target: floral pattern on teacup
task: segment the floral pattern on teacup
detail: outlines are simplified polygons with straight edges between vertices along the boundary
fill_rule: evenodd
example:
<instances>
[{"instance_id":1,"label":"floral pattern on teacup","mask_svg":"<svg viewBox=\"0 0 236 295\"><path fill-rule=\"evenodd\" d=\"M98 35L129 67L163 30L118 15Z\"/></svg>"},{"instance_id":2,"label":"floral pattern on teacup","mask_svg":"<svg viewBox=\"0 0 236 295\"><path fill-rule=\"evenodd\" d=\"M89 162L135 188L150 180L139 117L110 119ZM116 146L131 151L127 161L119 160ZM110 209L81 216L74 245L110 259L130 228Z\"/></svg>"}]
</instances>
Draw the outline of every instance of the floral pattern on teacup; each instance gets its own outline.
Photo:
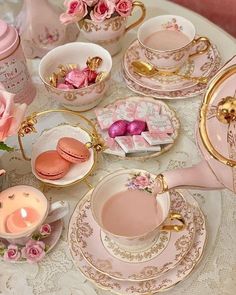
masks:
<instances>
[{"instance_id":1,"label":"floral pattern on teacup","mask_svg":"<svg viewBox=\"0 0 236 295\"><path fill-rule=\"evenodd\" d=\"M43 224L40 229L39 232L33 234L30 240L27 241L26 245L21 246L19 245L11 244L7 245L2 241L0 239L0 257L2 257L4 261L13 262L22 261L30 263L34 263L39 262L43 259L46 254L48 247L42 240L47 237L51 234L51 226L48 224Z\"/></svg>"},{"instance_id":2,"label":"floral pattern on teacup","mask_svg":"<svg viewBox=\"0 0 236 295\"><path fill-rule=\"evenodd\" d=\"M129 178L127 183L126 186L131 190L140 190L145 191L151 194L153 190L153 185L154 187L155 180L151 175L150 173L146 172L139 172L135 173Z\"/></svg>"},{"instance_id":3,"label":"floral pattern on teacup","mask_svg":"<svg viewBox=\"0 0 236 295\"><path fill-rule=\"evenodd\" d=\"M181 31L183 30L183 27L182 26L178 24L176 18L172 18L171 20L164 24L162 24L162 28L166 30Z\"/></svg>"}]
</instances>

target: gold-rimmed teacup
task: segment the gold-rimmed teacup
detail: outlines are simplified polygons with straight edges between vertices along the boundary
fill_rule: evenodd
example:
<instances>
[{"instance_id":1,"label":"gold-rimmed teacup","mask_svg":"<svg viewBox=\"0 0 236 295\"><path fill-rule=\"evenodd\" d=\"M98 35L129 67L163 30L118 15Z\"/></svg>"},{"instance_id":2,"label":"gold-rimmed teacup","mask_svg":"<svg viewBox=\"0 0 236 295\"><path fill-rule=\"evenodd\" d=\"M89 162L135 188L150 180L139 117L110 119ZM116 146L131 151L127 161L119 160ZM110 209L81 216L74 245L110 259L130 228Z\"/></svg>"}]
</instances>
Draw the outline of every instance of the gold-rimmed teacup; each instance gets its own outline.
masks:
<instances>
[{"instance_id":1,"label":"gold-rimmed teacup","mask_svg":"<svg viewBox=\"0 0 236 295\"><path fill-rule=\"evenodd\" d=\"M198 55L206 53L211 45L210 40L206 37L196 37L196 30L194 25L188 20L183 17L174 15L162 15L150 19L143 23L140 27L138 31L138 39L140 46L142 49L142 58L147 62L151 64L161 71L174 72L183 66L186 61L190 58L193 58ZM166 31L174 31L183 33L186 37L186 43L179 47L175 46L175 48L162 50L150 47L147 44L147 38L153 34L160 31ZM157 41L160 43L164 41L161 39Z\"/></svg>"},{"instance_id":2,"label":"gold-rimmed teacup","mask_svg":"<svg viewBox=\"0 0 236 295\"><path fill-rule=\"evenodd\" d=\"M102 219L102 213L105 203L116 194L120 192L125 191L130 187L130 181L136 182L135 189L149 191L152 198L151 193L155 180L155 176L143 170L135 169L130 170L119 170L105 177L100 181L92 192L91 201L91 208L94 219L100 227L103 232L122 247L134 251L141 250L151 245L161 231L182 231L185 227L185 222L182 216L178 213L170 212L170 208L171 202L169 194L167 193L158 196L156 200L162 211L162 217L160 221L156 226L156 227L145 233L138 236L133 236L117 235L104 227ZM172 220L176 220L175 224ZM138 185L139 181L141 185ZM115 221L119 223L119 220Z\"/></svg>"}]
</instances>

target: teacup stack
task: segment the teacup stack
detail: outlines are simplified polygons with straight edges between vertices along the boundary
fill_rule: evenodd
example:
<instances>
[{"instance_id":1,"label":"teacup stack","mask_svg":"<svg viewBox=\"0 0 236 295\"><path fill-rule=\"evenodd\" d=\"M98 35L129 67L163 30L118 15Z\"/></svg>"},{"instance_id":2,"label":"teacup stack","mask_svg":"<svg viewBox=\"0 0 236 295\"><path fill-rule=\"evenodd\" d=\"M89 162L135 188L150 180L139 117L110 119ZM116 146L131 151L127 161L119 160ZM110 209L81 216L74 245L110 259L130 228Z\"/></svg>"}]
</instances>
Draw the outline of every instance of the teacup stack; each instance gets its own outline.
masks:
<instances>
[{"instance_id":1,"label":"teacup stack","mask_svg":"<svg viewBox=\"0 0 236 295\"><path fill-rule=\"evenodd\" d=\"M186 191L179 192L173 191L156 196L155 191L155 176L143 170L131 169L133 170L119 170L103 178L93 190L87 193L77 206L72 216L69 227L68 240L72 256L75 264L87 278L99 287L113 292L117 294L152 294L169 288L181 281L191 272L201 258L206 238L206 229L204 216L193 197Z\"/></svg>"},{"instance_id":2,"label":"teacup stack","mask_svg":"<svg viewBox=\"0 0 236 295\"><path fill-rule=\"evenodd\" d=\"M215 46L211 43L207 37L199 37L193 24L188 20L181 16L169 15L161 15L148 20L141 25L138 31L137 40L132 43L125 53L123 61L123 75L128 87L133 91L140 94L149 95L157 98L174 99L180 99L195 96L204 91L210 78L216 73L220 66L220 59L219 54ZM214 61L209 64L209 60Z\"/></svg>"}]
</instances>

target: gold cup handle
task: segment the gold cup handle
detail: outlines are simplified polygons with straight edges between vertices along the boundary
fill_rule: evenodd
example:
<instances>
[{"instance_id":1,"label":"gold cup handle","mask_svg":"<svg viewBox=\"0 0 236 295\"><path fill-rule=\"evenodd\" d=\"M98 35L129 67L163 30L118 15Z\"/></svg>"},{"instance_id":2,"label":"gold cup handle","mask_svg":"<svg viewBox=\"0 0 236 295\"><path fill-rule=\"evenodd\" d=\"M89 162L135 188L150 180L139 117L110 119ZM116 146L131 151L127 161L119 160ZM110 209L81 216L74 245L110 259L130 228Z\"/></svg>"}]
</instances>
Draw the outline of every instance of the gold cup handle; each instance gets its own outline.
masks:
<instances>
[{"instance_id":1,"label":"gold cup handle","mask_svg":"<svg viewBox=\"0 0 236 295\"><path fill-rule=\"evenodd\" d=\"M191 56L188 57L192 58L190 57L196 57L194 56L200 55L206 53L209 49L211 45L211 44L210 40L206 37L201 37L194 39L192 43L193 46L201 42L204 42L206 46L204 47L206 48L199 50L195 50L197 51L189 55Z\"/></svg>"},{"instance_id":2,"label":"gold cup handle","mask_svg":"<svg viewBox=\"0 0 236 295\"><path fill-rule=\"evenodd\" d=\"M172 231L179 232L185 229L185 221L183 217L182 218L181 214L177 213L170 213L169 218L171 220L177 220L182 224L176 224L170 225L172 224L168 225L168 224L162 226L161 231Z\"/></svg>"},{"instance_id":3,"label":"gold cup handle","mask_svg":"<svg viewBox=\"0 0 236 295\"><path fill-rule=\"evenodd\" d=\"M131 24L126 28L125 33L139 25L141 23L142 23L145 18L146 14L146 8L144 4L142 2L138 1L134 1L133 4L132 13L133 11L136 7L137 7L141 9L141 15L138 20Z\"/></svg>"}]
</instances>

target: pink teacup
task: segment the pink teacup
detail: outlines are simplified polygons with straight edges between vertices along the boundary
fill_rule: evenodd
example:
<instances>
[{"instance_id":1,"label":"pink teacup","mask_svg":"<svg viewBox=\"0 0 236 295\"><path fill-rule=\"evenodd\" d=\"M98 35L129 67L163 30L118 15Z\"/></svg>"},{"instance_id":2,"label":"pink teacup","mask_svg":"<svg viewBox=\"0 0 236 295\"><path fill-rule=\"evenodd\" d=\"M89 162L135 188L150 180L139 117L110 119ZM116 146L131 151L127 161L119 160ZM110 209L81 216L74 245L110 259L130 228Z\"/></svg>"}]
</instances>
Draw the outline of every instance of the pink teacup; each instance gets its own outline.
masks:
<instances>
[{"instance_id":1,"label":"pink teacup","mask_svg":"<svg viewBox=\"0 0 236 295\"><path fill-rule=\"evenodd\" d=\"M63 201L56 202L50 205L43 193L34 187L23 185L11 187L0 193L0 237L5 239L14 244L24 244L31 238L32 234L40 228L43 223L51 223L64 217L69 211L69 207L67 202Z\"/></svg>"},{"instance_id":2,"label":"pink teacup","mask_svg":"<svg viewBox=\"0 0 236 295\"><path fill-rule=\"evenodd\" d=\"M173 72L179 69L188 59L200 54L206 53L208 50L211 44L208 38L204 37L196 37L196 30L193 24L188 20L181 16L169 15L162 15L150 19L141 25L138 31L138 39L142 49L143 59L154 66L160 71ZM193 46L195 46L198 45L195 50L193 53ZM174 38L176 38L174 42L172 42ZM151 38L153 39L151 43Z\"/></svg>"},{"instance_id":3,"label":"pink teacup","mask_svg":"<svg viewBox=\"0 0 236 295\"><path fill-rule=\"evenodd\" d=\"M154 228L142 234L133 236L129 235L118 235L104 227L102 215L104 206L108 200L118 193L125 191L133 190L133 189L147 192L147 190L150 194L147 198L152 197L151 193L155 182L155 176L143 170L133 169L131 170L119 170L103 178L93 190L91 198L91 208L94 219L100 227L111 239L115 241L123 247L132 250L140 250L151 244L162 230L172 230L179 231L184 229L184 219L178 214L170 213L170 208L171 202L169 194L167 193L160 195L156 198L156 202L162 212L161 218ZM179 219L178 224L167 224L167 220ZM135 210L135 204L132 203L131 210ZM115 220L115 222L119 222L119 220ZM128 223L126 227L130 227ZM130 204L126 205L130 207Z\"/></svg>"}]
</instances>

